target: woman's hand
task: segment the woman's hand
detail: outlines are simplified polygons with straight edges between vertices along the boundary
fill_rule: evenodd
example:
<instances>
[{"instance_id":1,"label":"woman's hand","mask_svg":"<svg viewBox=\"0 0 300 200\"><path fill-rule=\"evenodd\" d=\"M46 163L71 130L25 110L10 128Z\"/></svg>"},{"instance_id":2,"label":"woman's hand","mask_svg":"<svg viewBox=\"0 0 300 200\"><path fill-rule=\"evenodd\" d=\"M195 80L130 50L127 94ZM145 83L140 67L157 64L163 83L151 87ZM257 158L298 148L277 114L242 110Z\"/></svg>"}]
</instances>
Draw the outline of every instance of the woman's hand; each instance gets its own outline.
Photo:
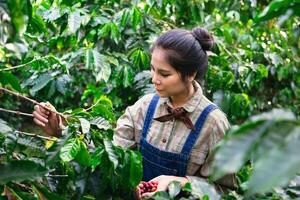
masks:
<instances>
[{"instance_id":1,"label":"woman's hand","mask_svg":"<svg viewBox=\"0 0 300 200\"><path fill-rule=\"evenodd\" d=\"M60 127L62 123L62 120L60 116L55 113L48 110L42 107L42 106L37 105L34 107L34 111L33 114L34 118L33 121L38 125L42 127L43 129L48 135L57 137L61 136L61 131L62 131ZM51 110L56 111L55 107L51 105L51 104L47 102L48 103L40 103Z\"/></svg>"},{"instance_id":2,"label":"woman's hand","mask_svg":"<svg viewBox=\"0 0 300 200\"><path fill-rule=\"evenodd\" d=\"M157 184L157 190L154 192L147 192L140 195L141 198L151 197L155 192L160 191L166 191L168 187L168 186L172 181L176 181L180 182L183 187L188 181L189 180L185 177L172 176L162 175L161 175L149 181L150 182L158 183Z\"/></svg>"}]
</instances>

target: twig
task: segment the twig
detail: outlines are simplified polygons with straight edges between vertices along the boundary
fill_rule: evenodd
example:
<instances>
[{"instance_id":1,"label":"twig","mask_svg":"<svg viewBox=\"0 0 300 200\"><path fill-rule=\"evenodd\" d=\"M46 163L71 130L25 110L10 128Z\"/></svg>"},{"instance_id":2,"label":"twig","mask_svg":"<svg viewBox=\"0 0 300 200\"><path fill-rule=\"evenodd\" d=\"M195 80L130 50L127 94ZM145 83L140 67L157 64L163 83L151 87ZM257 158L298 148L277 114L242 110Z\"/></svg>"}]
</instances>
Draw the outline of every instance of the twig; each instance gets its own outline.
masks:
<instances>
[{"instance_id":1,"label":"twig","mask_svg":"<svg viewBox=\"0 0 300 200\"><path fill-rule=\"evenodd\" d=\"M0 68L0 72L4 71L8 71L19 68L25 67L34 62L37 61L44 59L46 59L52 57L50 54L50 56L48 55L43 57L35 59L34 59L26 63L12 67L1 69Z\"/></svg>"},{"instance_id":2,"label":"twig","mask_svg":"<svg viewBox=\"0 0 300 200\"><path fill-rule=\"evenodd\" d=\"M1 112L6 112L13 113L19 115L29 116L30 117L34 117L33 114L25 113L18 111L11 110L0 108L0 112L3 111Z\"/></svg>"},{"instance_id":3,"label":"twig","mask_svg":"<svg viewBox=\"0 0 300 200\"><path fill-rule=\"evenodd\" d=\"M17 160L22 160L20 158L16 152L13 152L12 157L13 155L13 159L14 158Z\"/></svg>"},{"instance_id":4,"label":"twig","mask_svg":"<svg viewBox=\"0 0 300 200\"><path fill-rule=\"evenodd\" d=\"M4 71L8 71L19 68L25 67L28 63L27 63L25 64L24 64L12 67L1 69L0 68L0 72Z\"/></svg>"},{"instance_id":5,"label":"twig","mask_svg":"<svg viewBox=\"0 0 300 200\"><path fill-rule=\"evenodd\" d=\"M62 118L67 119L67 116L65 116L62 114L49 108L46 106L40 103L35 100L29 98L21 95L15 92L9 90L2 87L0 87L0 90L2 90L8 93L12 94L16 96L27 100L35 104L40 106L49 111L57 114L61 116Z\"/></svg>"},{"instance_id":6,"label":"twig","mask_svg":"<svg viewBox=\"0 0 300 200\"><path fill-rule=\"evenodd\" d=\"M12 67L7 68L3 69L0 69L0 72L5 71L13 70L14 69L21 68L27 66L33 62L37 60L38 59L34 59L29 62L24 64L23 64Z\"/></svg>"},{"instance_id":7,"label":"twig","mask_svg":"<svg viewBox=\"0 0 300 200\"><path fill-rule=\"evenodd\" d=\"M56 175L55 175L48 174L44 176L48 177L68 177L68 175Z\"/></svg>"},{"instance_id":8,"label":"twig","mask_svg":"<svg viewBox=\"0 0 300 200\"><path fill-rule=\"evenodd\" d=\"M31 188L28 186L27 185L15 182L13 183L18 186L24 190L29 191L31 191Z\"/></svg>"},{"instance_id":9,"label":"twig","mask_svg":"<svg viewBox=\"0 0 300 200\"><path fill-rule=\"evenodd\" d=\"M56 141L56 139L50 137L38 135L38 134L31 133L15 130L13 131L16 132L18 134L24 135L28 136L35 137L42 139L51 140L52 141Z\"/></svg>"},{"instance_id":10,"label":"twig","mask_svg":"<svg viewBox=\"0 0 300 200\"><path fill-rule=\"evenodd\" d=\"M99 98L97 102L89 107L90 108L84 109L86 112L90 110L100 102L101 98Z\"/></svg>"}]
</instances>

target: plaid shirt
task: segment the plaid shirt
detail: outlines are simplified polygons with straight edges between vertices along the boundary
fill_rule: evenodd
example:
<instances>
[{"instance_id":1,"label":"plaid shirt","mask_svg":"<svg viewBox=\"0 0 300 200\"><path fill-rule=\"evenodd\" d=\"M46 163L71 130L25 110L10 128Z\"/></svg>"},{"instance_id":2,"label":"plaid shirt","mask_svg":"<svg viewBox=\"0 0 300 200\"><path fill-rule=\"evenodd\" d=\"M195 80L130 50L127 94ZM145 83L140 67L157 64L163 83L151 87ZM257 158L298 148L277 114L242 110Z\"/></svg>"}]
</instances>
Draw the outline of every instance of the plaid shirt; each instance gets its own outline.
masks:
<instances>
[{"instance_id":1,"label":"plaid shirt","mask_svg":"<svg viewBox=\"0 0 300 200\"><path fill-rule=\"evenodd\" d=\"M222 139L226 130L230 127L230 125L224 113L220 109L215 109L209 114L198 138L191 152L189 162L187 168L187 176L189 179L195 176L205 178L209 177L211 161L208 156L209 153L218 141ZM148 106L154 94L148 94L141 98L133 105L128 107L123 115L118 120L113 139L114 144L123 147L133 148L137 146L139 147L140 139ZM190 131L182 121L176 120L161 122L153 120L146 139L150 144L162 150L176 153L180 153ZM212 102L205 97L199 84L195 80L194 83L195 93L183 107L189 114L190 118L194 124L204 109ZM172 106L169 98L160 98L155 111L153 118L168 114L166 107L166 105ZM234 176L230 175L217 182L228 187L236 187Z\"/></svg>"}]
</instances>

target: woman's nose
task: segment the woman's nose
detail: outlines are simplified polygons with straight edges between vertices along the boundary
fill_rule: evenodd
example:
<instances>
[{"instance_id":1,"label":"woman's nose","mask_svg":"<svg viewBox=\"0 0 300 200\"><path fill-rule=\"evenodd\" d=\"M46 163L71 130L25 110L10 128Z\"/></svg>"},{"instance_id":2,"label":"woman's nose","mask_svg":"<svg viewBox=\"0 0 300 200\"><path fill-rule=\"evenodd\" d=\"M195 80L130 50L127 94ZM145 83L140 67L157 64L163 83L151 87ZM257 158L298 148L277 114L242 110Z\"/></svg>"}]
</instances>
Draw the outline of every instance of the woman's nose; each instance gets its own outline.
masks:
<instances>
[{"instance_id":1,"label":"woman's nose","mask_svg":"<svg viewBox=\"0 0 300 200\"><path fill-rule=\"evenodd\" d=\"M156 74L154 73L152 73L152 83L155 84L160 84L160 80L158 80L158 78Z\"/></svg>"}]
</instances>

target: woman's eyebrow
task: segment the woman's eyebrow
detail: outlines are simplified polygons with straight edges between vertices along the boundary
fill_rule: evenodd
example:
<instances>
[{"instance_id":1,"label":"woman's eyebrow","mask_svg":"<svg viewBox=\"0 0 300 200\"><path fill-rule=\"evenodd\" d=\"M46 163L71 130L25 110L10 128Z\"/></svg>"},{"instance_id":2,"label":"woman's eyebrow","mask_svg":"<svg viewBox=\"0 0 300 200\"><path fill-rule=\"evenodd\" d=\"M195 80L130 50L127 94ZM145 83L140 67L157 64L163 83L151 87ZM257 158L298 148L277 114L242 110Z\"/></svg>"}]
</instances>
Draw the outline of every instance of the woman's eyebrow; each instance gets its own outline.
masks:
<instances>
[{"instance_id":1,"label":"woman's eyebrow","mask_svg":"<svg viewBox=\"0 0 300 200\"><path fill-rule=\"evenodd\" d=\"M165 73L171 73L171 71L162 69L158 69L158 72L162 73L160 72Z\"/></svg>"},{"instance_id":2,"label":"woman's eyebrow","mask_svg":"<svg viewBox=\"0 0 300 200\"><path fill-rule=\"evenodd\" d=\"M161 69L157 69L158 72L171 73L171 71L169 70ZM155 69L153 65L151 63L151 68Z\"/></svg>"}]
</instances>

